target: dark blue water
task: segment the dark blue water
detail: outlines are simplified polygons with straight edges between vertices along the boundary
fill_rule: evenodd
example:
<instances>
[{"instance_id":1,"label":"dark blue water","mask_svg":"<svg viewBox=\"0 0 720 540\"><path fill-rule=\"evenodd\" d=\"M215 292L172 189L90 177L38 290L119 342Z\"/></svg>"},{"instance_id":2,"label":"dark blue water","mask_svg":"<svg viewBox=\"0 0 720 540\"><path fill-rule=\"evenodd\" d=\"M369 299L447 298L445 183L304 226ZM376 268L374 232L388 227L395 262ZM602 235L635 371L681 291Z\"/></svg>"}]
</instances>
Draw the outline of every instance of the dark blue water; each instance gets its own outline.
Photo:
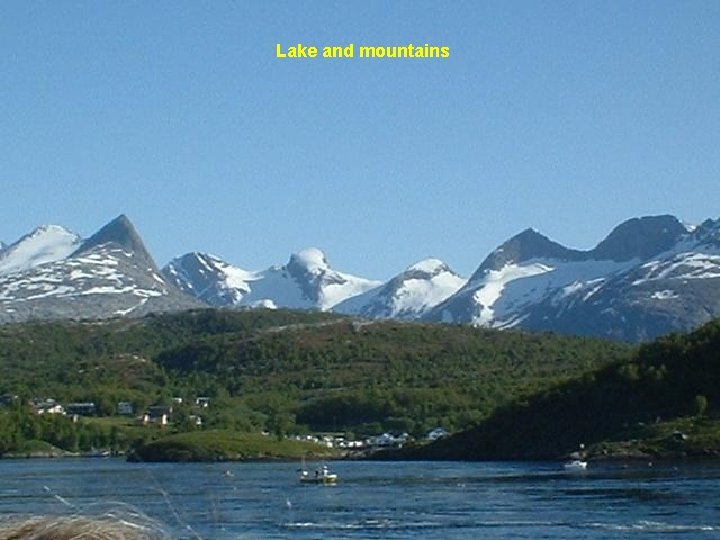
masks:
<instances>
[{"instance_id":1,"label":"dark blue water","mask_svg":"<svg viewBox=\"0 0 720 540\"><path fill-rule=\"evenodd\" d=\"M477 539L651 539L656 538L699 539L720 538L720 464L703 463L615 465L591 463L586 473L567 474L556 463L423 463L335 462L330 465L342 478L337 486L300 485L296 479L296 463L166 464L135 464L113 459L64 459L56 460L0 460L0 521L10 516L34 514L70 515L77 513L94 515L115 508L133 508L162 523L173 538L231 539L318 538L406 539L410 538ZM234 476L223 474L228 468Z\"/></svg>"}]
</instances>

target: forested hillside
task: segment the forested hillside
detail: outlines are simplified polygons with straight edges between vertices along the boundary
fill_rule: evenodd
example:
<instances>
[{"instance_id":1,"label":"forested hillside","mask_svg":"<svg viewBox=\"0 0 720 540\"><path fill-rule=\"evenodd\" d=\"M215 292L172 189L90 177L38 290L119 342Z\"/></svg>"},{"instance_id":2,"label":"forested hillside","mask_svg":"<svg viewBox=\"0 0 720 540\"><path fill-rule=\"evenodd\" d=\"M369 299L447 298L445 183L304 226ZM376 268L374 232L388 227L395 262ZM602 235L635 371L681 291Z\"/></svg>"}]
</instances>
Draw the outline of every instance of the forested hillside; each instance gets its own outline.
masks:
<instances>
[{"instance_id":1,"label":"forested hillside","mask_svg":"<svg viewBox=\"0 0 720 540\"><path fill-rule=\"evenodd\" d=\"M597 455L623 448L634 453L681 456L686 455L717 455L720 450L720 424L717 419L720 409L720 321L715 321L688 335L673 334L641 347L627 360L622 360L576 379L542 391L531 398L501 408L477 427L426 449L421 457L456 459L479 459L541 457L553 458L577 448L583 442Z\"/></svg>"},{"instance_id":2,"label":"forested hillside","mask_svg":"<svg viewBox=\"0 0 720 540\"><path fill-rule=\"evenodd\" d=\"M132 401L137 412L150 404L167 403L173 397L209 396L213 405L203 413L204 427L257 431L264 429L279 432L314 430L351 431L358 434L375 433L385 430L406 431L419 435L439 424L452 431L472 427L499 407L581 376L627 357L631 349L625 345L592 339L506 331L502 332L458 326L389 322L365 322L324 314L276 310L239 312L216 310L203 310L131 320L32 323L0 326L0 394L19 395L22 399L51 397L62 402L95 402L100 416L112 416L119 401Z\"/></svg>"}]
</instances>

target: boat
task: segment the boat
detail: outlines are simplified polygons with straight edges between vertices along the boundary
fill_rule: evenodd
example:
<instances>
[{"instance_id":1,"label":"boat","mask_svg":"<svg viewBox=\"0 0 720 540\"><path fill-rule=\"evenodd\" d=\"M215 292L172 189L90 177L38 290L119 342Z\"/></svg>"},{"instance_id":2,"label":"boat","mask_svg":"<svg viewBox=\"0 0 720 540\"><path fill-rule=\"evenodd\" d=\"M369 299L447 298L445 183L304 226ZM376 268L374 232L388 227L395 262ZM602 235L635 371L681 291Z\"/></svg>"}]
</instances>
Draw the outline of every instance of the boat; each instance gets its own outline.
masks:
<instances>
[{"instance_id":1,"label":"boat","mask_svg":"<svg viewBox=\"0 0 720 540\"><path fill-rule=\"evenodd\" d=\"M83 457L102 458L106 458L111 456L111 454L110 450L96 449L92 449L92 450L83 454L82 453Z\"/></svg>"},{"instance_id":2,"label":"boat","mask_svg":"<svg viewBox=\"0 0 720 540\"><path fill-rule=\"evenodd\" d=\"M571 452L568 456L568 460L564 464L564 469L569 472L579 472L587 470L587 454L584 443L580 443L578 450Z\"/></svg>"},{"instance_id":3,"label":"boat","mask_svg":"<svg viewBox=\"0 0 720 540\"><path fill-rule=\"evenodd\" d=\"M564 463L564 469L571 472L576 471L583 471L587 469L587 461L579 459L573 459Z\"/></svg>"},{"instance_id":4,"label":"boat","mask_svg":"<svg viewBox=\"0 0 720 540\"><path fill-rule=\"evenodd\" d=\"M317 469L312 473L305 469L300 469L298 478L300 483L305 484L313 484L332 485L337 483L338 479L338 475L330 472L327 466L322 467Z\"/></svg>"}]
</instances>

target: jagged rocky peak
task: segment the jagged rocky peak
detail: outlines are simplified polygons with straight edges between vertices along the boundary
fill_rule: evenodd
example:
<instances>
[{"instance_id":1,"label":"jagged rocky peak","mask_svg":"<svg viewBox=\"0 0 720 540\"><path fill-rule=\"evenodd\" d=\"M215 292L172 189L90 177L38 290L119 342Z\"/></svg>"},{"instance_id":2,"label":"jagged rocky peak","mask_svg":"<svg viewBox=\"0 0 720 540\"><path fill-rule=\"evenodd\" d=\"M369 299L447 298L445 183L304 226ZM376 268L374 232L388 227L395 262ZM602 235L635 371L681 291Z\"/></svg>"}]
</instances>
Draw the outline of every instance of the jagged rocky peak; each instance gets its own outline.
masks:
<instances>
[{"instance_id":1,"label":"jagged rocky peak","mask_svg":"<svg viewBox=\"0 0 720 540\"><path fill-rule=\"evenodd\" d=\"M168 264L173 265L180 265L186 267L197 267L201 270L206 269L217 264L225 264L219 257L208 253L196 252L189 252L173 260Z\"/></svg>"},{"instance_id":2,"label":"jagged rocky peak","mask_svg":"<svg viewBox=\"0 0 720 540\"><path fill-rule=\"evenodd\" d=\"M636 258L643 260L670 249L673 245L682 235L687 234L687 227L680 222L676 217L669 215L662 215L658 216L648 216L630 219L617 226L603 241L599 243L591 253L594 258L600 260L628 261Z\"/></svg>"},{"instance_id":3,"label":"jagged rocky peak","mask_svg":"<svg viewBox=\"0 0 720 540\"><path fill-rule=\"evenodd\" d=\"M220 260L212 255L198 252L190 252L173 259L162 270L163 275L169 278L178 285L185 284L190 285L189 280L202 277L206 280L212 277L217 273L214 267Z\"/></svg>"},{"instance_id":4,"label":"jagged rocky peak","mask_svg":"<svg viewBox=\"0 0 720 540\"><path fill-rule=\"evenodd\" d=\"M121 248L135 254L138 259L143 258L153 268L155 268L155 264L131 221L123 213L111 221L90 237L84 241L75 253L79 255L100 246L109 245Z\"/></svg>"},{"instance_id":5,"label":"jagged rocky peak","mask_svg":"<svg viewBox=\"0 0 720 540\"><path fill-rule=\"evenodd\" d=\"M720 218L716 220L708 219L706 220L692 231L695 238L702 242L708 242L716 244L720 242Z\"/></svg>"},{"instance_id":6,"label":"jagged rocky peak","mask_svg":"<svg viewBox=\"0 0 720 540\"><path fill-rule=\"evenodd\" d=\"M238 304L249 291L248 284L242 280L248 273L240 269L233 267L218 257L209 253L191 252L171 260L161 271L166 280L178 287L183 291L211 305L220 306Z\"/></svg>"},{"instance_id":7,"label":"jagged rocky peak","mask_svg":"<svg viewBox=\"0 0 720 540\"><path fill-rule=\"evenodd\" d=\"M220 258L212 254L199 252L189 252L170 261L162 270L163 274L181 288L194 287L201 284L203 289L211 285L214 280L228 280L228 274L250 274L242 270L234 267Z\"/></svg>"},{"instance_id":8,"label":"jagged rocky peak","mask_svg":"<svg viewBox=\"0 0 720 540\"><path fill-rule=\"evenodd\" d=\"M551 240L534 229L528 228L511 238L491 253L480 266L470 280L480 277L490 270L500 270L508 264L519 263L536 258L563 260L577 260L583 258L583 253L578 251L569 249Z\"/></svg>"}]
</instances>

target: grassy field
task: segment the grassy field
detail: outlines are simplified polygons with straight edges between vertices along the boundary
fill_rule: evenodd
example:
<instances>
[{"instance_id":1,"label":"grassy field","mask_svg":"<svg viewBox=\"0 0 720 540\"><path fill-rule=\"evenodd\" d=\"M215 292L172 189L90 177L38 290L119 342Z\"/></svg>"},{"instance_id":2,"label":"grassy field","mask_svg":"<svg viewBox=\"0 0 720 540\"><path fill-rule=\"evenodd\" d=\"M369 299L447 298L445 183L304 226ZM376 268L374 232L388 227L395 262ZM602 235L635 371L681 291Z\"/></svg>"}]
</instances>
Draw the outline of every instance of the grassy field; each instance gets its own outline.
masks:
<instances>
[{"instance_id":1,"label":"grassy field","mask_svg":"<svg viewBox=\"0 0 720 540\"><path fill-rule=\"evenodd\" d=\"M278 438L260 434L242 433L224 430L212 430L199 432L175 434L143 445L136 449L129 459L136 461L227 461L273 459L298 460L305 457L330 459L341 456L338 452L318 444Z\"/></svg>"}]
</instances>

